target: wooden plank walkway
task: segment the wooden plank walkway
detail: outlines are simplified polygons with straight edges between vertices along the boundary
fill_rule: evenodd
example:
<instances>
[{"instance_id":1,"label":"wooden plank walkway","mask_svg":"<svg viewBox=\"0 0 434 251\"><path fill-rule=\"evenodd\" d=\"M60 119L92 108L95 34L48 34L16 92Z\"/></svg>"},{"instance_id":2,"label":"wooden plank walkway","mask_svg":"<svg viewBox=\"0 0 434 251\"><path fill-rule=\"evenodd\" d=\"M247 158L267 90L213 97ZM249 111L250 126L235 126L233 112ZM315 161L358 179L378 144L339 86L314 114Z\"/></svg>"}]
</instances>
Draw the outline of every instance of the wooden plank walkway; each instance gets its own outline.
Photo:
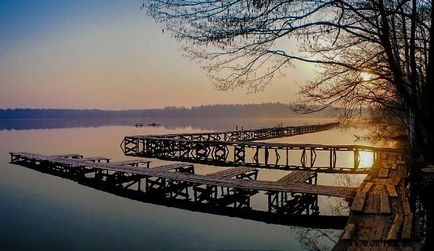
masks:
<instances>
[{"instance_id":1,"label":"wooden plank walkway","mask_svg":"<svg viewBox=\"0 0 434 251\"><path fill-rule=\"evenodd\" d=\"M80 158L80 161L85 161L96 162L100 163L102 162L109 163L110 159L111 158L102 157L99 156L95 157L84 157Z\"/></svg>"},{"instance_id":2,"label":"wooden plank walkway","mask_svg":"<svg viewBox=\"0 0 434 251\"><path fill-rule=\"evenodd\" d=\"M238 167L236 168L232 168L224 170L219 171L214 173L206 174L206 176L219 178L228 178L240 176L251 176L248 174L253 174L256 178L258 171L258 169L247 167Z\"/></svg>"},{"instance_id":3,"label":"wooden plank walkway","mask_svg":"<svg viewBox=\"0 0 434 251\"><path fill-rule=\"evenodd\" d=\"M123 142L124 153L128 156L141 157L156 158L164 160L198 163L217 166L244 166L256 168L260 168L286 170L297 170L312 171L326 173L358 173L365 174L369 172L370 166L361 167L360 163L360 153L370 154L374 158L382 152L399 152L399 150L387 148L383 148L355 145L337 145L303 144L272 143L260 142L238 142L216 141L201 141L166 138L141 137L141 138L126 137ZM347 160L353 156L353 162L343 161L347 164L342 164L341 158ZM323 160L328 160L328 163L323 161L318 161L320 155Z\"/></svg>"},{"instance_id":4,"label":"wooden plank walkway","mask_svg":"<svg viewBox=\"0 0 434 251\"><path fill-rule=\"evenodd\" d=\"M217 132L195 133L168 134L164 135L153 135L150 137L161 138L165 138L202 141L246 141L261 140L284 137L316 132L322 131L330 129L339 125L339 122L330 123L313 125L293 126L289 126L285 127L281 126L268 128L254 129L243 130L227 131ZM148 137L148 136L139 135L131 137L137 138Z\"/></svg>"},{"instance_id":5,"label":"wooden plank walkway","mask_svg":"<svg viewBox=\"0 0 434 251\"><path fill-rule=\"evenodd\" d=\"M207 164L217 166L238 166L286 170L298 170L328 173L369 173L370 166L361 166L361 153L372 155L373 159L382 152L397 152L397 149L383 148L355 145L296 144L260 142L253 141L315 132L326 130L339 125L335 123L331 124L280 128L267 128L258 130L214 133L192 134L146 135L125 136L121 144L121 148L126 156L157 158L165 160ZM346 161L353 156L353 162Z\"/></svg>"},{"instance_id":6,"label":"wooden plank walkway","mask_svg":"<svg viewBox=\"0 0 434 251\"><path fill-rule=\"evenodd\" d=\"M309 179L312 178L316 177L316 172L310 171L292 171L291 173L283 177L276 182L278 182L286 184L297 183L304 182Z\"/></svg>"},{"instance_id":7,"label":"wooden plank walkway","mask_svg":"<svg viewBox=\"0 0 434 251\"><path fill-rule=\"evenodd\" d=\"M246 167L233 168L206 175L194 174L194 165L187 163L178 163L156 167L147 168L121 164L87 161L85 157L80 158L51 156L27 153L11 153L11 162L19 165L44 166L66 173L85 175L88 170L95 171L95 182L118 182L118 185L125 184L125 189L138 182L140 190L140 180L144 179L150 192L156 195L164 195L174 197L180 196L185 200L189 200L189 186L194 192L194 202L205 204L214 204L221 207L225 207L232 204L236 207L250 207L250 197L261 191L268 195L269 200L268 211L277 214L299 214L312 205L317 206L317 195L322 195L345 198L351 201L350 216L343 233L333 250L421 250L418 216L411 211L405 180L408 174L407 165L401 158L401 154L394 152L382 152L377 158L373 168L357 190L352 188L317 185L312 184L313 179L316 183L316 172L308 171L293 172L276 181L266 181L256 180L256 176L252 176L248 179L241 175L255 174L257 169ZM294 193L301 194L292 200L286 198ZM108 178L104 180L99 178L102 171ZM222 196L215 195L221 188Z\"/></svg>"},{"instance_id":8,"label":"wooden plank walkway","mask_svg":"<svg viewBox=\"0 0 434 251\"><path fill-rule=\"evenodd\" d=\"M374 167L359 187L350 208L350 218L339 241L335 246L333 250L420 250L421 248L417 217L411 211L408 199L408 191L405 182L408 173L407 166L399 154L393 153L383 153L377 160Z\"/></svg>"},{"instance_id":9,"label":"wooden plank walkway","mask_svg":"<svg viewBox=\"0 0 434 251\"><path fill-rule=\"evenodd\" d=\"M115 165L125 165L139 167L137 166L143 165L149 168L151 161L147 160L125 160L127 161L122 161L110 162L110 164Z\"/></svg>"},{"instance_id":10,"label":"wooden plank walkway","mask_svg":"<svg viewBox=\"0 0 434 251\"><path fill-rule=\"evenodd\" d=\"M37 164L44 162L48 164L59 165L69 168L84 168L97 169L115 172L119 172L145 176L185 182L199 185L204 184L212 186L232 188L236 189L253 190L277 192L300 193L331 196L345 198L351 198L355 192L355 188L319 185L314 185L302 183L286 183L271 181L254 180L236 179L228 177L214 177L211 175L206 175L178 172L169 172L167 167L160 168L156 167L152 168L138 168L133 166L119 165L115 165L108 163L98 163L86 161L79 159L69 159L29 153L10 153L12 163L29 162L34 162ZM173 164L179 167L188 167L192 164L184 163ZM174 169L171 165L169 169Z\"/></svg>"},{"instance_id":11,"label":"wooden plank walkway","mask_svg":"<svg viewBox=\"0 0 434 251\"><path fill-rule=\"evenodd\" d=\"M150 168L154 171L167 172L172 170L175 171L191 169L193 166L194 165L183 163L174 163L172 164L171 164L160 166Z\"/></svg>"},{"instance_id":12,"label":"wooden plank walkway","mask_svg":"<svg viewBox=\"0 0 434 251\"><path fill-rule=\"evenodd\" d=\"M79 158L83 158L84 156L80 154L63 154L59 155L55 155L52 157L67 158L71 158L75 159Z\"/></svg>"},{"instance_id":13,"label":"wooden plank walkway","mask_svg":"<svg viewBox=\"0 0 434 251\"><path fill-rule=\"evenodd\" d=\"M260 209L250 208L242 208L227 206L222 206L221 202L225 202L220 199L220 204L212 203L198 203L196 199L192 200L188 198L172 198L172 192L175 196L176 189L170 186L171 182L166 180L169 186L168 193L157 196L153 196L146 191L143 186L140 186L140 181L145 182L146 187L149 187L146 183L152 179L154 184L159 182L152 178L146 179L139 175L121 176L116 179L117 173L106 173L106 169L93 169L98 175L94 178L84 177L77 177L73 171L82 169L80 167L76 168L71 166L62 170L59 165L49 162L48 158L36 160L27 160L15 158L12 163L27 167L40 172L54 175L76 181L79 184L123 197L142 202L183 209L198 212L208 213L264 222L268 224L289 225L293 226L314 227L320 229L342 229L348 217L346 216L335 216L304 214L288 214L284 215L268 212ZM228 202L236 201L238 194L234 195L232 190L230 195L224 196ZM136 182L136 187L130 186L129 182L120 186L119 182L129 181ZM124 163L132 163L136 161L121 161L120 164ZM117 183L112 183L110 177L114 178ZM101 179L101 174L107 178ZM144 165L141 169L148 169ZM114 165L116 161L108 164ZM221 193L218 198L222 198ZM33 157L39 157L34 154ZM91 177L93 173L89 173ZM86 170L91 170L87 167ZM143 189L137 189L138 187Z\"/></svg>"}]
</instances>

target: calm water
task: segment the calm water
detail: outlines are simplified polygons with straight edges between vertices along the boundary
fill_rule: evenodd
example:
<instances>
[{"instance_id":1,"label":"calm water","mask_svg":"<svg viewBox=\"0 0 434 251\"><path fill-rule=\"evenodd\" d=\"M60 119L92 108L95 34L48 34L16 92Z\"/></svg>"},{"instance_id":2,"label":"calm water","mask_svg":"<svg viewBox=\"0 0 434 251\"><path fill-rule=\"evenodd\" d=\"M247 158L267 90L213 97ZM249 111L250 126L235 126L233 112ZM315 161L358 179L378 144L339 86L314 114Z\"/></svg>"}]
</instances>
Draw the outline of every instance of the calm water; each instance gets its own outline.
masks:
<instances>
[{"instance_id":1,"label":"calm water","mask_svg":"<svg viewBox=\"0 0 434 251\"><path fill-rule=\"evenodd\" d=\"M63 122L56 126L39 126L42 122L28 121L10 122L0 127L9 130L0 130L0 241L2 250L178 250L310 250L316 247L329 250L342 231L336 230L321 230L299 227L276 225L230 217L195 212L134 201L80 185L69 180L37 172L20 166L10 165L8 151L26 151L44 154L81 153L87 156L109 156L114 160L129 159L124 157L119 145L125 135L150 134L158 134L233 129L237 126L247 128L256 128L275 125L279 123L286 125L298 125L307 123L326 122L318 119L306 120L270 119L233 120L229 119L212 121L194 120L166 120L162 127L136 127L130 126L139 120L119 123L93 123L81 124L77 122L65 126ZM334 129L325 132L271 140L275 142L337 144L354 144L354 134L362 134L359 129ZM320 197L320 214L345 213L345 210L339 212L335 210L343 201L332 198ZM259 179L276 180L286 174L282 171L260 170ZM341 184L339 177L323 174L318 177L321 184ZM196 173L206 173L216 171L216 167L197 165ZM253 207L266 208L262 197L252 200ZM153 160L153 165L160 165L164 161ZM355 184L363 177L355 177ZM54 129L26 129L24 128L48 128Z\"/></svg>"}]
</instances>

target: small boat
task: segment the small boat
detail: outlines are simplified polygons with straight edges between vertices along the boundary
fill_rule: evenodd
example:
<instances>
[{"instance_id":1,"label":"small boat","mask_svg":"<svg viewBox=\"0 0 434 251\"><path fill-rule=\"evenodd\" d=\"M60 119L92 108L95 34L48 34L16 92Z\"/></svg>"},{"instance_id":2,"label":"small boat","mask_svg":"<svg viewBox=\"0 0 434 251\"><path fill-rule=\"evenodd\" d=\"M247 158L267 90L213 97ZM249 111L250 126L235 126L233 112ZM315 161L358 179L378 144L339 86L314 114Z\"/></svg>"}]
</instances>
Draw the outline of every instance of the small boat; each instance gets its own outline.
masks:
<instances>
[{"instance_id":1,"label":"small boat","mask_svg":"<svg viewBox=\"0 0 434 251\"><path fill-rule=\"evenodd\" d=\"M147 125L150 126L155 127L160 126L160 124L154 122Z\"/></svg>"}]
</instances>

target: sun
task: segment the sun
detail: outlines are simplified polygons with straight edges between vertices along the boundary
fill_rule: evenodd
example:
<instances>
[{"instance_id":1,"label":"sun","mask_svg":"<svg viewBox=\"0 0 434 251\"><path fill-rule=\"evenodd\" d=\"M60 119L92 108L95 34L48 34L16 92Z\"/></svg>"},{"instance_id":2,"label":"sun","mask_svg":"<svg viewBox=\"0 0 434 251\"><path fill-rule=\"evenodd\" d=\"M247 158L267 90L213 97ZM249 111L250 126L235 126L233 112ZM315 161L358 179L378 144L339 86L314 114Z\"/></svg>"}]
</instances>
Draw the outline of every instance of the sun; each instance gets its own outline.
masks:
<instances>
[{"instance_id":1,"label":"sun","mask_svg":"<svg viewBox=\"0 0 434 251\"><path fill-rule=\"evenodd\" d=\"M373 152L369 152L361 151L360 153L359 151L360 165L362 167L369 167L373 165Z\"/></svg>"}]
</instances>

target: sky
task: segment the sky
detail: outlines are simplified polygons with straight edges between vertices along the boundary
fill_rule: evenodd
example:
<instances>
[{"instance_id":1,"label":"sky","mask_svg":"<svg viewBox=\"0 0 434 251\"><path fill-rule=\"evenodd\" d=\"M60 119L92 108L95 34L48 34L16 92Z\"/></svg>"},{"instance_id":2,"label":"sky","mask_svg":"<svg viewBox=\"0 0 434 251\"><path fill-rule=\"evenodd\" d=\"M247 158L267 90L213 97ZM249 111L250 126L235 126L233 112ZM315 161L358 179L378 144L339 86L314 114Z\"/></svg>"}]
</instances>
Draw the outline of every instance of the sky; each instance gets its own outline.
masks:
<instances>
[{"instance_id":1,"label":"sky","mask_svg":"<svg viewBox=\"0 0 434 251\"><path fill-rule=\"evenodd\" d=\"M224 92L216 90L200 65L182 56L180 44L174 39L140 9L141 0L0 0L0 108L25 108L130 109L159 108L169 106L194 106L212 104L234 104L276 102L287 103L295 99L299 86L314 75L312 66L298 65L287 70L286 76L274 79L271 84L262 92L249 95L246 89L238 89Z\"/></svg>"}]
</instances>

